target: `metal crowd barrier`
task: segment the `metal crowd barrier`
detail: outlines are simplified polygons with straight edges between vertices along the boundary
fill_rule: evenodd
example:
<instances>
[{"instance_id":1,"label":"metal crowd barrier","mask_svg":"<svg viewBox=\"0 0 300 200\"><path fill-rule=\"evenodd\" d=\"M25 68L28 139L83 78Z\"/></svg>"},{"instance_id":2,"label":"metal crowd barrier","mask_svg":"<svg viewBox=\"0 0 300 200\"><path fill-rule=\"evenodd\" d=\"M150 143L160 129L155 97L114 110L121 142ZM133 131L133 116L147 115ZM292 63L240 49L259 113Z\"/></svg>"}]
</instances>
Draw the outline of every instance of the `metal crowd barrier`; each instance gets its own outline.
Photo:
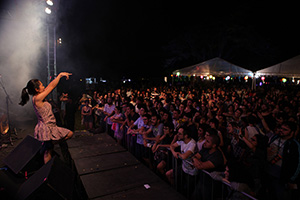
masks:
<instances>
[{"instance_id":1,"label":"metal crowd barrier","mask_svg":"<svg viewBox=\"0 0 300 200\"><path fill-rule=\"evenodd\" d=\"M172 158L167 160L167 169L172 168L174 173L174 183L173 187L179 192L183 194L188 199L207 200L211 200L218 199L216 200L231 199L237 199L258 200L250 195L244 192L235 190L231 184L224 181L218 176L214 173L210 173L204 170L198 170L198 175L192 176L185 174L181 169L181 159L176 159L172 156L169 156ZM140 147L135 144L136 140L136 136L126 134L128 128L124 128L124 135L122 143L123 147L125 148L138 159L143 160L140 156ZM153 155L149 150L149 155L145 155L149 160L153 162ZM170 155L171 153L169 150L168 152Z\"/></svg>"}]
</instances>

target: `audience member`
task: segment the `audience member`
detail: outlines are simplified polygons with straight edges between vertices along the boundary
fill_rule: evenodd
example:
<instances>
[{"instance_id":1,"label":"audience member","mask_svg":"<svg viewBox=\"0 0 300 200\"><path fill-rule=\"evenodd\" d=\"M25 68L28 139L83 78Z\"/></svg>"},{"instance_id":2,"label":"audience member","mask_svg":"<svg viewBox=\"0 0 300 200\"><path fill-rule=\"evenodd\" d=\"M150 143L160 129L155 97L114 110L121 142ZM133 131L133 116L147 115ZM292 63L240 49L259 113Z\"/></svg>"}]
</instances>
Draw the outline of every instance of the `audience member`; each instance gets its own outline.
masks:
<instances>
[{"instance_id":1,"label":"audience member","mask_svg":"<svg viewBox=\"0 0 300 200\"><path fill-rule=\"evenodd\" d=\"M114 115L115 105L113 103L112 97L108 97L107 99L107 103L104 106L103 112L105 116L104 121L106 122L107 126L107 131L109 135L113 137L114 132L113 132L111 128L112 124L112 120L111 122L110 117Z\"/></svg>"},{"instance_id":2,"label":"audience member","mask_svg":"<svg viewBox=\"0 0 300 200\"><path fill-rule=\"evenodd\" d=\"M267 185L270 191L271 199L291 199L293 190L298 190L299 183L299 179L300 165L299 166L300 158L299 160L300 152L300 144L294 139L294 135L296 130L296 124L290 121L282 122L281 128L279 134L274 136L270 140L267 155L268 166L267 167L268 181Z\"/></svg>"},{"instance_id":3,"label":"audience member","mask_svg":"<svg viewBox=\"0 0 300 200\"><path fill-rule=\"evenodd\" d=\"M176 184L183 190L182 192L186 195L188 195L187 191L191 192L193 187L194 178L197 173L197 169L193 166L192 160L192 156L194 153L196 145L196 141L192 138L191 132L188 132L184 127L180 127L178 131L178 140L170 146L170 149L173 155L176 159L180 159L182 162L182 164L177 171L177 182ZM166 175L171 184L174 184L174 173L173 169L172 169L168 171L167 170ZM180 146L180 152L175 151L175 148ZM179 184L182 183L182 185Z\"/></svg>"},{"instance_id":4,"label":"audience member","mask_svg":"<svg viewBox=\"0 0 300 200\"><path fill-rule=\"evenodd\" d=\"M92 108L90 104L89 105L89 100L86 100L85 103L86 104L82 107L81 114L83 117L83 122L86 129L87 130L89 131L93 129L93 121Z\"/></svg>"},{"instance_id":5,"label":"audience member","mask_svg":"<svg viewBox=\"0 0 300 200\"><path fill-rule=\"evenodd\" d=\"M120 131L127 136L123 140L126 147L138 157L144 157L148 154L148 159L154 159L157 174L166 174L170 181L174 175L188 185L191 179L198 181L200 175L196 176L193 172L197 173L205 169L198 163L203 162L205 156L192 162L191 157L195 152L205 152L208 159L208 149L212 149L214 138L219 138L220 142L216 152L220 152L223 157L218 160L223 166L228 162L228 169L233 177L236 177L232 171L234 163L250 176L251 181L246 181L234 178L228 179L230 183L245 184L251 189L250 194L259 199L271 199L277 195L282 195L275 198L292 197L299 185L299 177L297 167L299 156L297 147L299 138L300 94L297 86L281 87L273 88L266 85L254 91L242 85L230 84L219 85L213 82L207 83L202 81L194 84L201 84L203 88L199 89L191 85L170 86L164 86L140 90L133 88L117 90L108 90L104 92L94 93L94 98L97 102L101 100L101 104L107 106L110 98L117 99L116 103L123 106L124 121L120 125ZM155 136L155 126L147 124L141 125L143 120L138 120L142 115L136 114L135 109L140 110L143 104L147 104L145 113L155 116L161 114L161 128L163 122L165 130ZM184 150L177 153L177 149L188 146L185 142L190 143L193 137L195 142L193 150ZM179 163L179 171L183 174L174 174L178 166L172 165L171 158ZM192 182L188 187L184 188L185 194L191 193ZM209 134L208 127L213 128L217 134ZM209 168L207 173L214 173L215 168ZM169 127L170 121L174 126L174 132L171 133L172 128ZM191 138L181 135L184 130ZM266 143L269 139L269 151L266 150ZM296 123L296 128L285 123ZM83 99L88 99L88 95L83 95ZM170 152L168 160L165 152ZM112 125L106 120L107 127ZM106 112L106 116L115 114ZM153 155L148 147L152 147ZM208 191L213 188L204 188ZM178 155L183 159L178 160ZM202 135L206 132L206 136Z\"/></svg>"},{"instance_id":6,"label":"audience member","mask_svg":"<svg viewBox=\"0 0 300 200\"><path fill-rule=\"evenodd\" d=\"M120 128L121 125L124 121L123 114L121 112L121 108L120 106L116 106L115 108L114 115L110 117L110 121L112 122L112 129L114 132L114 137L117 141L117 143L121 145L122 143L123 136L123 132Z\"/></svg>"},{"instance_id":7,"label":"audience member","mask_svg":"<svg viewBox=\"0 0 300 200\"><path fill-rule=\"evenodd\" d=\"M169 154L170 145L175 142L173 138L177 139L175 136L173 123L169 122L163 124L163 134L159 139L155 141L154 145L152 146L152 150L154 153L154 158L156 165L157 171L162 175L163 175L167 172L166 171L170 169L171 158L171 154ZM169 163L169 167L168 165Z\"/></svg>"}]
</instances>

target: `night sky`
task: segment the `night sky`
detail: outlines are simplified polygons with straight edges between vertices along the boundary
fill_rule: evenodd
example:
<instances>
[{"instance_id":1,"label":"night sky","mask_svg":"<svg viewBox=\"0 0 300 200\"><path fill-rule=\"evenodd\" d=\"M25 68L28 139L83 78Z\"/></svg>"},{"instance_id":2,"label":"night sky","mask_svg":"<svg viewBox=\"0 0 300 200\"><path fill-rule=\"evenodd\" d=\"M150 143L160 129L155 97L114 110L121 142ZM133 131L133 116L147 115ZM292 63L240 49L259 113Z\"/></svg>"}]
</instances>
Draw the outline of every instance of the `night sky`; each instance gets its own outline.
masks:
<instances>
[{"instance_id":1,"label":"night sky","mask_svg":"<svg viewBox=\"0 0 300 200\"><path fill-rule=\"evenodd\" d=\"M212 1L208 2L197 1L171 1L167 0L141 1L132 0L128 1L114 0L60 0L59 8L57 12L57 37L62 37L63 44L57 49L58 69L62 71L66 70L84 76L109 77L118 79L124 76L129 78L138 77L150 77L166 75L176 69L193 65L216 57L220 57L236 65L255 71L278 63L298 55L300 51L299 44L299 13L296 5L284 3L261 3L239 1L234 3Z\"/></svg>"}]
</instances>

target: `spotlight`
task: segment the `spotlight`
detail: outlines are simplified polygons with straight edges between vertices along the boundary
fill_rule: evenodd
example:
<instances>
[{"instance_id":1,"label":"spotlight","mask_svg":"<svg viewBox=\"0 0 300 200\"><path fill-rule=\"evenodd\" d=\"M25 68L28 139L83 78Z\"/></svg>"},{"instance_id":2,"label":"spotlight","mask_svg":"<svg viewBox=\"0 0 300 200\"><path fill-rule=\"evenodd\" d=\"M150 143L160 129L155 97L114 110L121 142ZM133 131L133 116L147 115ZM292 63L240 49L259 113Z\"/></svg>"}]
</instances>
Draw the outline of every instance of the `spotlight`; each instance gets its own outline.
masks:
<instances>
[{"instance_id":1,"label":"spotlight","mask_svg":"<svg viewBox=\"0 0 300 200\"><path fill-rule=\"evenodd\" d=\"M46 2L49 6L53 6L54 4L52 0L46 0Z\"/></svg>"},{"instance_id":2,"label":"spotlight","mask_svg":"<svg viewBox=\"0 0 300 200\"><path fill-rule=\"evenodd\" d=\"M51 14L51 9L47 7L46 6L45 11L47 14Z\"/></svg>"}]
</instances>

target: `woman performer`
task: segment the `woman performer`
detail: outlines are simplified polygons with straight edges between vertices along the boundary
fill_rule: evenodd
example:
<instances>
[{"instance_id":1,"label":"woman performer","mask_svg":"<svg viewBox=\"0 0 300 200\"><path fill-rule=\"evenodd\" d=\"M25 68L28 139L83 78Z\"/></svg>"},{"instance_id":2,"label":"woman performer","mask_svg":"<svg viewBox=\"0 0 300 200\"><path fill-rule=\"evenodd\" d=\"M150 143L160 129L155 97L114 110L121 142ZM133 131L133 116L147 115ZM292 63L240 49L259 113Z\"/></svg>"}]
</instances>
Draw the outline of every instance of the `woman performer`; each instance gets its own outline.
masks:
<instances>
[{"instance_id":1,"label":"woman performer","mask_svg":"<svg viewBox=\"0 0 300 200\"><path fill-rule=\"evenodd\" d=\"M62 77L65 76L68 81L70 74L72 73L62 72L45 88L39 79L33 79L28 82L26 87L22 89L21 101L19 104L23 106L29 101L29 95L32 95L32 101L35 112L38 119L38 122L35 128L34 132L34 136L38 141L43 141L43 145L42 149L44 156L44 163L47 163L52 157L53 145L52 141L67 140L73 136L73 132L67 129L60 127L56 126L56 120L52 111L52 107L50 103L46 101L44 101L47 96L57 85Z\"/></svg>"}]
</instances>

